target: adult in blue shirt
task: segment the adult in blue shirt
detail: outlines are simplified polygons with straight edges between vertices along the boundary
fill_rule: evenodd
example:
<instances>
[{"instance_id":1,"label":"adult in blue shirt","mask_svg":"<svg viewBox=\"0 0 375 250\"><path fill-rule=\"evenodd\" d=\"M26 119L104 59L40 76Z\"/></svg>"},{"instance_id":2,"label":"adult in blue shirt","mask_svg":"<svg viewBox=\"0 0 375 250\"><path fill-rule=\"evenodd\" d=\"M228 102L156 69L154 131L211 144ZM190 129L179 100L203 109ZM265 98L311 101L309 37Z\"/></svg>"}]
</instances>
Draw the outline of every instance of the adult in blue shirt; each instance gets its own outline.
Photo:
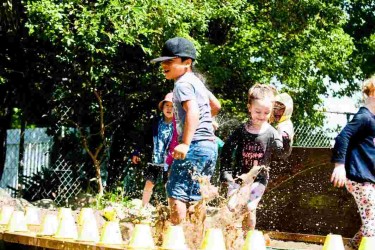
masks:
<instances>
[{"instance_id":1,"label":"adult in blue shirt","mask_svg":"<svg viewBox=\"0 0 375 250\"><path fill-rule=\"evenodd\" d=\"M354 196L360 215L362 222L362 226L355 236L349 241L349 247L353 249L358 249L362 237L375 237L375 75L364 82L363 91L365 98L365 105L361 107L350 122L345 127L337 137L333 151L332 162L336 164L331 177L331 182L337 187L341 187L345 185L348 191Z\"/></svg>"}]
</instances>

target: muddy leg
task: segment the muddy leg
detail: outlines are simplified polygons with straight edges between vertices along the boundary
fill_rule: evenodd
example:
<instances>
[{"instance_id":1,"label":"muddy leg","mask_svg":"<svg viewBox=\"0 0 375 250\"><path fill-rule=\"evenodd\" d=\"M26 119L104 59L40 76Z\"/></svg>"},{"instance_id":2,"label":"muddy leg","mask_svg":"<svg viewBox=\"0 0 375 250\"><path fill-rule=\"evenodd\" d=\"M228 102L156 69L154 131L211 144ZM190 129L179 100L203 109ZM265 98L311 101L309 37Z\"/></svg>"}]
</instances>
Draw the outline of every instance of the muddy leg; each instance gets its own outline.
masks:
<instances>
[{"instance_id":1,"label":"muddy leg","mask_svg":"<svg viewBox=\"0 0 375 250\"><path fill-rule=\"evenodd\" d=\"M258 182L254 182L251 186L251 191L249 200L247 204L246 209L247 213L245 215L243 222L243 227L244 233L246 233L250 230L254 230L256 225L256 210L259 203L264 193L265 189L265 185L262 184Z\"/></svg>"},{"instance_id":2,"label":"muddy leg","mask_svg":"<svg viewBox=\"0 0 375 250\"><path fill-rule=\"evenodd\" d=\"M248 231L253 230L255 229L256 221L256 210L249 210L245 215L243 220L242 223L242 228L244 232L245 236L246 235Z\"/></svg>"},{"instance_id":3,"label":"muddy leg","mask_svg":"<svg viewBox=\"0 0 375 250\"><path fill-rule=\"evenodd\" d=\"M186 207L186 203L182 201L172 198L168 198L171 212L171 221L173 225L178 225L182 223L185 220L186 216L187 209Z\"/></svg>"}]
</instances>

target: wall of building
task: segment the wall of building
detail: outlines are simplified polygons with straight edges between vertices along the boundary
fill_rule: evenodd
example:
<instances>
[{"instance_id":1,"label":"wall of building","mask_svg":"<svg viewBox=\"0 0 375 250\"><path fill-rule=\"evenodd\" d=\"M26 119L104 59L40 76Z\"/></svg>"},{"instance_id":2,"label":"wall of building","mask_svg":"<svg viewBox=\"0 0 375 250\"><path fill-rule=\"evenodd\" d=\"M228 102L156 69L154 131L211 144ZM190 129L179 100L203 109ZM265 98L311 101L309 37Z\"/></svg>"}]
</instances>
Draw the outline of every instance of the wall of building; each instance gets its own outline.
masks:
<instances>
[{"instance_id":1,"label":"wall of building","mask_svg":"<svg viewBox=\"0 0 375 250\"><path fill-rule=\"evenodd\" d=\"M333 169L333 165L330 161L331 153L331 149L327 148L293 148L291 156L285 161L273 162L271 169L270 182L260 204L257 214L257 229L266 230L324 235L331 233L340 234L345 237L352 237L360 227L360 218L353 197L347 192L345 188L335 188L330 182L330 177Z\"/></svg>"}]
</instances>

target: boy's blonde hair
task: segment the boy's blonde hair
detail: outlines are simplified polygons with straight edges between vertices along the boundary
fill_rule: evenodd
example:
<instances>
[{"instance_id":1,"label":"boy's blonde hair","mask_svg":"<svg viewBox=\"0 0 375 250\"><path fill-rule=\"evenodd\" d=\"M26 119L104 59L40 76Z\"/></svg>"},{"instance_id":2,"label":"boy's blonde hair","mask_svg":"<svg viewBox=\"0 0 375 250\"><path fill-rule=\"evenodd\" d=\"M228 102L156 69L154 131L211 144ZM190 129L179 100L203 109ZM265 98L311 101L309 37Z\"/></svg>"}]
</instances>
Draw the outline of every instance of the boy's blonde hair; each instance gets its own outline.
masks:
<instances>
[{"instance_id":1,"label":"boy's blonde hair","mask_svg":"<svg viewBox=\"0 0 375 250\"><path fill-rule=\"evenodd\" d=\"M250 104L255 100L263 99L267 97L274 99L277 92L276 88L271 85L256 83L249 89L248 94L248 104Z\"/></svg>"},{"instance_id":2,"label":"boy's blonde hair","mask_svg":"<svg viewBox=\"0 0 375 250\"><path fill-rule=\"evenodd\" d=\"M364 81L362 91L362 93L366 95L366 97L369 97L370 95L375 96L375 75L372 76L372 77Z\"/></svg>"}]
</instances>

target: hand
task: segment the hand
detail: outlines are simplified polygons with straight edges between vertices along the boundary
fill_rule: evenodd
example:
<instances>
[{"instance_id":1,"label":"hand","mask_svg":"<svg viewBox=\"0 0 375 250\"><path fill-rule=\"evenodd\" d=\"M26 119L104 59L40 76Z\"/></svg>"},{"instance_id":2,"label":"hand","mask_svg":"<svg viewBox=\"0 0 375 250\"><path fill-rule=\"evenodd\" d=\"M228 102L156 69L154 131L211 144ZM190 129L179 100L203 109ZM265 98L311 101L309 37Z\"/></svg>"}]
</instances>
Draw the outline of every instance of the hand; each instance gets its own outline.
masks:
<instances>
[{"instance_id":1,"label":"hand","mask_svg":"<svg viewBox=\"0 0 375 250\"><path fill-rule=\"evenodd\" d=\"M134 164L139 164L140 160L140 157L139 157L135 155L133 156L132 157L131 162Z\"/></svg>"},{"instance_id":2,"label":"hand","mask_svg":"<svg viewBox=\"0 0 375 250\"><path fill-rule=\"evenodd\" d=\"M281 135L282 135L283 140L288 140L289 141L290 140L290 136L289 135L286 131L282 131Z\"/></svg>"},{"instance_id":3,"label":"hand","mask_svg":"<svg viewBox=\"0 0 375 250\"><path fill-rule=\"evenodd\" d=\"M178 145L174 148L173 154L172 152L172 156L174 159L178 159L182 160L186 158L186 155L189 149L189 145L182 143Z\"/></svg>"},{"instance_id":4,"label":"hand","mask_svg":"<svg viewBox=\"0 0 375 250\"><path fill-rule=\"evenodd\" d=\"M346 172L344 164L335 163L335 167L331 176L331 182L333 182L334 187L342 187L345 185L346 181Z\"/></svg>"}]
</instances>

